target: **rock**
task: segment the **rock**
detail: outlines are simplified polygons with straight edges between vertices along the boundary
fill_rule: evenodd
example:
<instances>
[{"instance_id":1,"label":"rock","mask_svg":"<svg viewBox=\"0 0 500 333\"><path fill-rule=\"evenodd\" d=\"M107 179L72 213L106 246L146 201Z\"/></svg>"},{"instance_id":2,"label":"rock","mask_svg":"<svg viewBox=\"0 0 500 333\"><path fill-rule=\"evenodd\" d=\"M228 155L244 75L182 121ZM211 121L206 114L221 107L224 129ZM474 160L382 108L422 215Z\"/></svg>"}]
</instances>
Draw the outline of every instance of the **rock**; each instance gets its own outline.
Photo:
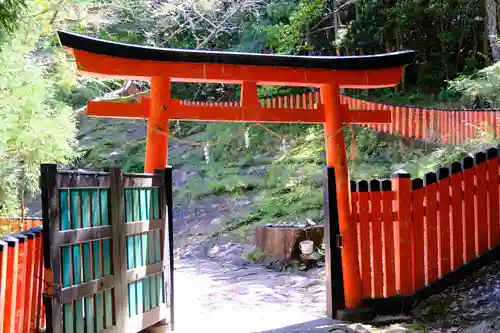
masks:
<instances>
[{"instance_id":1,"label":"rock","mask_svg":"<svg viewBox=\"0 0 500 333\"><path fill-rule=\"evenodd\" d=\"M250 264L250 262L249 261L242 258L238 258L234 260L233 261L232 263L237 266L246 266Z\"/></svg>"}]
</instances>

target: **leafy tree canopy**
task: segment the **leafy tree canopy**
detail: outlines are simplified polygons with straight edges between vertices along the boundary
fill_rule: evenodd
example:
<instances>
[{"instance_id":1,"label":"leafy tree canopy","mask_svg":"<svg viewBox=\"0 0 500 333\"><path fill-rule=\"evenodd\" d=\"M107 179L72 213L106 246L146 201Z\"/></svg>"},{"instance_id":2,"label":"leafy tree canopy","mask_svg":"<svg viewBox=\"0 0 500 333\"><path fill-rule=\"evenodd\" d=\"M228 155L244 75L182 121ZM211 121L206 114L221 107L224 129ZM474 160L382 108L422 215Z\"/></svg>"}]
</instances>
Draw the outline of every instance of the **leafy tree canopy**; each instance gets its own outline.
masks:
<instances>
[{"instance_id":1,"label":"leafy tree canopy","mask_svg":"<svg viewBox=\"0 0 500 333\"><path fill-rule=\"evenodd\" d=\"M26 193L37 193L40 163L67 162L73 157L74 141L76 130L72 109L55 97L60 90L68 89L72 84L73 73L60 50L47 49L46 46L51 43L49 25L54 16L54 12L46 10L57 3L48 4L35 1L26 1L27 13L9 36L4 36L0 46L0 214L19 214L20 199Z\"/></svg>"}]
</instances>

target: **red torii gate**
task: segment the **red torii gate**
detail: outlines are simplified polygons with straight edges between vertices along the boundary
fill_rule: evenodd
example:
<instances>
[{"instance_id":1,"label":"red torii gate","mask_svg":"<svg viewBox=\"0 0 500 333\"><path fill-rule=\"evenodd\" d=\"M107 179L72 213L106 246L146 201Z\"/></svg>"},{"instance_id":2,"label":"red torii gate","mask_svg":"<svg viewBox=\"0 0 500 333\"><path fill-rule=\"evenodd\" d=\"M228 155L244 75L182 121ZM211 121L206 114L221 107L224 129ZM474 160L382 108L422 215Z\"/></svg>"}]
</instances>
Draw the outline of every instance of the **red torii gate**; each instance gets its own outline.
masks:
<instances>
[{"instance_id":1,"label":"red torii gate","mask_svg":"<svg viewBox=\"0 0 500 333\"><path fill-rule=\"evenodd\" d=\"M348 106L340 104L340 88L378 88L395 86L400 82L404 66L413 62L415 51L405 51L369 56L293 56L154 48L107 41L67 32L58 32L61 44L72 52L75 57L77 68L81 73L102 77L151 80L150 97L142 99L141 103L133 104L110 102L88 102L88 115L97 117L148 118L148 128L146 144L145 173L167 166L168 148L168 125L170 120L309 123L324 123L327 166L335 168L339 231L343 239L341 251L345 306L350 309L361 308L363 295L358 262L356 225L351 224L348 169L343 128L344 123L391 123L391 112L384 110L370 111L350 110ZM204 82L242 84L240 106L207 105L203 106L186 105L170 97L171 82ZM257 85L302 86L319 87L323 102L313 110L274 107L262 108L257 97ZM331 297L332 281L327 267L326 277L327 283L328 316L335 317ZM326 230L329 226L325 219L325 244L332 241ZM332 261L327 250L326 266Z\"/></svg>"}]
</instances>

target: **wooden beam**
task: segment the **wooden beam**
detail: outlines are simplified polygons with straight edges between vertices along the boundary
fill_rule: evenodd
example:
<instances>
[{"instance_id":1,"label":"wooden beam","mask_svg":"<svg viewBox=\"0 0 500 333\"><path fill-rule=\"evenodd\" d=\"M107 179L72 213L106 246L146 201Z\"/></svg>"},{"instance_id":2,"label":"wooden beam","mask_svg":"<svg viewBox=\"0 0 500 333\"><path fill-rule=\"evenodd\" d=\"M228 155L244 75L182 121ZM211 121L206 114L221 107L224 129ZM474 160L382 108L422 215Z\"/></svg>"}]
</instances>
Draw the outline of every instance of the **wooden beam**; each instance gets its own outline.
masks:
<instances>
[{"instance_id":1,"label":"wooden beam","mask_svg":"<svg viewBox=\"0 0 500 333\"><path fill-rule=\"evenodd\" d=\"M193 105L181 105L180 100L171 100L168 110L166 114L170 120L203 121L236 122L271 122L294 123L303 123L316 124L324 122L324 108L322 104L317 105L317 109L287 108L264 108L260 106L223 106L219 104ZM144 98L140 104L134 103L123 103L103 101L95 102L89 102L88 115L94 117L124 118L141 119L148 118L148 113L150 102L149 98ZM348 105L342 105L342 112L346 115L343 120L347 123L362 124L372 124L391 123L391 112L388 110L353 110L349 109Z\"/></svg>"},{"instance_id":2,"label":"wooden beam","mask_svg":"<svg viewBox=\"0 0 500 333\"><path fill-rule=\"evenodd\" d=\"M380 69L350 70L336 70L313 68L295 68L268 66L193 63L181 62L170 62L130 59L101 55L74 49L73 53L77 64L77 69L80 73L100 77L127 79L143 79L148 80L152 77L160 75L168 76L172 82L190 82L225 83L240 84L245 81L251 81L259 84L285 86L317 86L327 83L333 83L338 84L345 88L379 88L396 86L401 80L403 67L399 67Z\"/></svg>"},{"instance_id":3,"label":"wooden beam","mask_svg":"<svg viewBox=\"0 0 500 333\"><path fill-rule=\"evenodd\" d=\"M149 99L145 99L140 103L123 103L107 101L88 101L87 115L94 117L121 118L137 119L141 119L148 118L149 114Z\"/></svg>"}]
</instances>

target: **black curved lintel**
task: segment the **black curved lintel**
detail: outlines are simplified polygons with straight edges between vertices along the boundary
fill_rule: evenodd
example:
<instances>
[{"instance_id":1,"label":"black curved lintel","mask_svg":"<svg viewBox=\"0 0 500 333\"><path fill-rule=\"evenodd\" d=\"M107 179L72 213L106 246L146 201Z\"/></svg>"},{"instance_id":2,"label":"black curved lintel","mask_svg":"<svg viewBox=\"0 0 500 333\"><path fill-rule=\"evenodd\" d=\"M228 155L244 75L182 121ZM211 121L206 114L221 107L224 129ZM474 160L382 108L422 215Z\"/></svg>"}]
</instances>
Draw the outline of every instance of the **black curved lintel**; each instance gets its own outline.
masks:
<instances>
[{"instance_id":1,"label":"black curved lintel","mask_svg":"<svg viewBox=\"0 0 500 333\"><path fill-rule=\"evenodd\" d=\"M355 56L300 56L231 52L161 48L127 44L104 40L69 32L57 31L60 42L63 46L71 49L84 51L96 54L136 60L153 61L198 63L211 64L242 65L288 67L314 69L341 70L370 70L402 67L411 64L415 57L415 51L402 51L375 55Z\"/></svg>"}]
</instances>

